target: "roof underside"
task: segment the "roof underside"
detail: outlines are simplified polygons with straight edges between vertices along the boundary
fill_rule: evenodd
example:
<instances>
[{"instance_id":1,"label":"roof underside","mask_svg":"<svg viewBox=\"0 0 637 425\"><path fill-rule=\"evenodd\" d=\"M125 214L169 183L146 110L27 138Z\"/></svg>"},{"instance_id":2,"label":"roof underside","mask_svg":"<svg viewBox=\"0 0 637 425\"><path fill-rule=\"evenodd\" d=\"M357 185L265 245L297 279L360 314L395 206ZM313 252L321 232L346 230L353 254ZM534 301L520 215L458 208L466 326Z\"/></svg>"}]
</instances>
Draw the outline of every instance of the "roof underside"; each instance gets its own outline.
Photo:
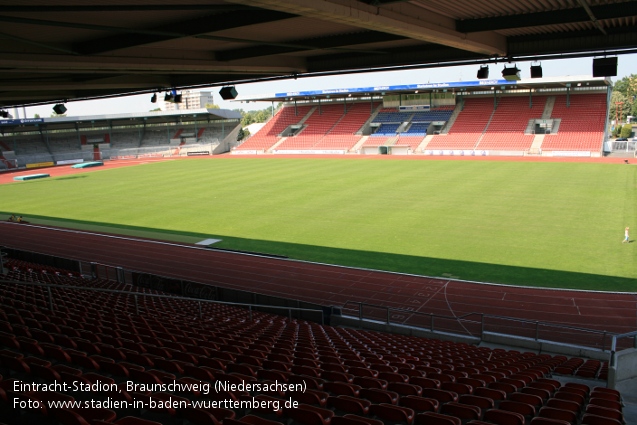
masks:
<instances>
[{"instance_id":1,"label":"roof underside","mask_svg":"<svg viewBox=\"0 0 637 425\"><path fill-rule=\"evenodd\" d=\"M93 0L0 0L0 107L208 85L218 86L249 81L404 66L440 66L478 62L503 58L514 60L548 59L552 57L637 52L637 1L569 0L257 0L135 0L100 2Z\"/></svg>"}]
</instances>

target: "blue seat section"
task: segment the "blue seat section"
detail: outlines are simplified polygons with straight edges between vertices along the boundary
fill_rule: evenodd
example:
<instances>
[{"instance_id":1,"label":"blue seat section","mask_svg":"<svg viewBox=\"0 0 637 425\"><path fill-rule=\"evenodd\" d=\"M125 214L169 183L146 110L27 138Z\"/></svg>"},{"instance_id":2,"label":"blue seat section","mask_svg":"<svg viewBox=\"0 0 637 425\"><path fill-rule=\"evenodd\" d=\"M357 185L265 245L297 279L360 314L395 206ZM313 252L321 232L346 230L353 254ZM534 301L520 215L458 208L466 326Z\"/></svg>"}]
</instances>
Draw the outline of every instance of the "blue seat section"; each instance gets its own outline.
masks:
<instances>
[{"instance_id":1,"label":"blue seat section","mask_svg":"<svg viewBox=\"0 0 637 425\"><path fill-rule=\"evenodd\" d=\"M417 136L425 136L427 132L427 130L430 124L430 122L414 122L407 131L403 132L402 134L406 135Z\"/></svg>"},{"instance_id":2,"label":"blue seat section","mask_svg":"<svg viewBox=\"0 0 637 425\"><path fill-rule=\"evenodd\" d=\"M396 131L404 121L413 123L408 130L402 134L413 136L425 136L430 123L434 121L448 121L454 109L446 108L427 111L407 112L389 111L385 110L378 113L372 122L381 124L380 128L371 136L392 136L396 135Z\"/></svg>"},{"instance_id":3,"label":"blue seat section","mask_svg":"<svg viewBox=\"0 0 637 425\"><path fill-rule=\"evenodd\" d=\"M396 131L401 124L399 123L394 123L390 124L382 124L375 133L374 133L370 136L394 136L396 133Z\"/></svg>"}]
</instances>

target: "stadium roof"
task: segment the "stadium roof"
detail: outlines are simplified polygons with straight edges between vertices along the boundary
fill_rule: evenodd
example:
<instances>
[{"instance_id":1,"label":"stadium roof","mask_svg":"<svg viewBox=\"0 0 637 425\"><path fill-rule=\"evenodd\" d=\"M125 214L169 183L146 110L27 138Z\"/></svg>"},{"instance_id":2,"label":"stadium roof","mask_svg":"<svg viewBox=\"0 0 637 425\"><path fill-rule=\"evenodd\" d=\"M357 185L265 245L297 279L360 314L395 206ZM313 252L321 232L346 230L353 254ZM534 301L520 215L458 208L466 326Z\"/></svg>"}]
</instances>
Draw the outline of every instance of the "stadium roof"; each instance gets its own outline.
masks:
<instances>
[{"instance_id":1,"label":"stadium roof","mask_svg":"<svg viewBox=\"0 0 637 425\"><path fill-rule=\"evenodd\" d=\"M5 107L146 92L176 88L237 84L241 82L310 76L407 66L444 66L509 60L517 61L637 52L637 3L632 1L580 0L517 1L429 0L133 0L110 2L91 0L0 0L0 53L0 107Z\"/></svg>"},{"instance_id":2,"label":"stadium roof","mask_svg":"<svg viewBox=\"0 0 637 425\"><path fill-rule=\"evenodd\" d=\"M566 76L564 77L556 77L533 79L524 79L517 81L509 81L501 78L467 81L412 83L408 84L366 87L336 88L328 88L316 90L284 92L256 95L238 95L235 101L246 102L268 101L281 102L298 100L346 98L354 99L361 97L367 98L371 95L375 96L422 93L440 91L467 92L483 92L492 88L512 90L549 89L572 87L608 87L612 84L609 79L604 77L576 76Z\"/></svg>"}]
</instances>

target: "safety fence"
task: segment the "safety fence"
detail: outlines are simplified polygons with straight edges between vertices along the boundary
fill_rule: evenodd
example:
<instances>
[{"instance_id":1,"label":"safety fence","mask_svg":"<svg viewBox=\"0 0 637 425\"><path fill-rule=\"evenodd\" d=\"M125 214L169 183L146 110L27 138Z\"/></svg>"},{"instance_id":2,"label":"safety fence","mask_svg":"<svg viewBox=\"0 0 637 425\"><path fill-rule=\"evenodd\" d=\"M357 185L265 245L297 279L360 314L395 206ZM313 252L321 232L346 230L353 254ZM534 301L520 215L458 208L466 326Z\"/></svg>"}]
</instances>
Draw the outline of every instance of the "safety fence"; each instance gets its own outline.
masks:
<instances>
[{"instance_id":1,"label":"safety fence","mask_svg":"<svg viewBox=\"0 0 637 425\"><path fill-rule=\"evenodd\" d=\"M480 313L470 313L459 316L448 316L439 314L418 312L412 310L382 306L352 301L347 301L341 309L342 315L392 325L408 326L433 332L452 334L482 339L485 333L495 333L533 340L557 343L604 351L611 351L637 347L637 332L619 335L610 332L571 326L562 324Z\"/></svg>"}]
</instances>

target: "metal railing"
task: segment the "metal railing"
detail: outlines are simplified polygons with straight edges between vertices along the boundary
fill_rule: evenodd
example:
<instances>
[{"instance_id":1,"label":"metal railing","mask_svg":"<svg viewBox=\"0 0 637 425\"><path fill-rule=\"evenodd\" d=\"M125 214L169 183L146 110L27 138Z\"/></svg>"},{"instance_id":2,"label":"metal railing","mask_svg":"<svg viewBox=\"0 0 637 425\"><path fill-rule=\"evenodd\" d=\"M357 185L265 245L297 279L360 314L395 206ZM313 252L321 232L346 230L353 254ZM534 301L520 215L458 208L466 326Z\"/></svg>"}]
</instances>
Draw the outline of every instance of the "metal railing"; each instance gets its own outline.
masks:
<instances>
[{"instance_id":1,"label":"metal railing","mask_svg":"<svg viewBox=\"0 0 637 425\"><path fill-rule=\"evenodd\" d=\"M54 297L51 289L54 288L79 290L122 294L132 296L134 300L135 310L135 314L139 315L140 310L139 301L139 297L152 297L169 299L173 299L179 301L189 301L197 303L198 308L199 318L203 320L203 314L202 303L208 303L226 305L247 308L249 313L249 320L253 321L253 312L258 309L267 310L281 310L287 312L287 317L291 320L293 311L310 313L319 315L321 325L325 324L324 315L323 310L300 308L292 307L254 304L229 302L177 296L173 295L153 294L101 288L93 288L81 286L54 284L49 284L28 282L11 280L0 280L0 284L9 284L39 287L45 287L47 291L49 310L54 311L55 309Z\"/></svg>"},{"instance_id":2,"label":"metal railing","mask_svg":"<svg viewBox=\"0 0 637 425\"><path fill-rule=\"evenodd\" d=\"M486 332L501 334L528 339L565 344L605 351L609 348L612 353L618 348L627 348L637 345L637 331L620 335L609 332L561 324L474 312L458 316L451 316L439 314L418 312L409 309L388 307L353 301L347 301L342 308L342 314L364 320L379 322L389 325L395 325L413 327L429 331L433 333L445 333L482 339ZM631 345L629 340L622 344L618 344L618 339L630 338L635 339Z\"/></svg>"},{"instance_id":3,"label":"metal railing","mask_svg":"<svg viewBox=\"0 0 637 425\"><path fill-rule=\"evenodd\" d=\"M620 334L616 334L612 335L611 343L611 347L610 349L611 353L615 353L616 352L619 345L618 342L619 341L626 338L633 338L633 343L632 348L636 348L637 350L637 331L627 332L629 333Z\"/></svg>"}]
</instances>

